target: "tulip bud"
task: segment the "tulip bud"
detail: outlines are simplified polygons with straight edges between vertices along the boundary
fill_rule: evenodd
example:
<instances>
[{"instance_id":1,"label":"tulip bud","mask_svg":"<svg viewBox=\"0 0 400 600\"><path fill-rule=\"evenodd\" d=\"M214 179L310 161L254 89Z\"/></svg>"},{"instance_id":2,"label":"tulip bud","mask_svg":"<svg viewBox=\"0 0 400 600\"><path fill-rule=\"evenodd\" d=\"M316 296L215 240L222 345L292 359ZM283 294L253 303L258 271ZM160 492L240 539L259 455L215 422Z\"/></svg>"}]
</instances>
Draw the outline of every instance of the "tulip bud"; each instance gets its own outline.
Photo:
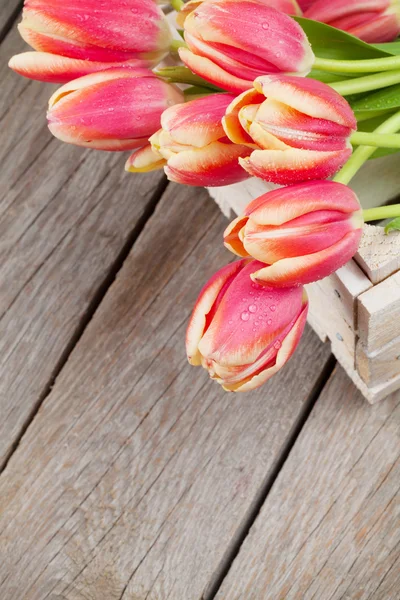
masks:
<instances>
[{"instance_id":1,"label":"tulip bud","mask_svg":"<svg viewBox=\"0 0 400 600\"><path fill-rule=\"evenodd\" d=\"M159 79L150 71L143 69L121 68L111 68L105 71L88 75L68 83L55 92L49 102L48 118L49 128L54 136L65 142L96 149L117 151L136 148L145 145L149 137L159 128L161 115L166 108L172 104L183 101L183 94L178 88Z\"/></svg>"},{"instance_id":2,"label":"tulip bud","mask_svg":"<svg viewBox=\"0 0 400 600\"><path fill-rule=\"evenodd\" d=\"M400 0L354 0L350 2L346 0L315 0L306 12L304 16L310 19L326 23L332 26L345 31L369 43L380 43L393 41L400 33Z\"/></svg>"},{"instance_id":3,"label":"tulip bud","mask_svg":"<svg viewBox=\"0 0 400 600\"><path fill-rule=\"evenodd\" d=\"M186 340L186 349L189 362L196 366L202 365L217 382L227 391L248 391L260 386L282 368L292 355L301 337L305 325L308 307L307 297L302 288L298 287L278 289L253 283L249 277L263 267L262 263L244 259L228 265L218 271L203 288L197 301L188 326Z\"/></svg>"},{"instance_id":4,"label":"tulip bud","mask_svg":"<svg viewBox=\"0 0 400 600\"><path fill-rule=\"evenodd\" d=\"M32 53L24 53L11 58L10 67L19 73L31 78L58 83L63 83L83 75L105 69L109 66L151 66L158 63L168 52L172 38L169 26L163 13L153 0L115 0L109 3L92 0L25 0L22 21L18 27L21 35L26 42L37 51L36 56L32 58Z\"/></svg>"},{"instance_id":5,"label":"tulip bud","mask_svg":"<svg viewBox=\"0 0 400 600\"><path fill-rule=\"evenodd\" d=\"M314 60L314 54L303 30L291 17L270 7L258 0L218 0L217 2L205 1L189 14L184 23L184 35L188 48L180 48L179 53L182 60L193 72L223 89L236 93L247 90L258 76L270 73L286 73L305 75L311 70Z\"/></svg>"},{"instance_id":6,"label":"tulip bud","mask_svg":"<svg viewBox=\"0 0 400 600\"><path fill-rule=\"evenodd\" d=\"M289 15L301 16L302 14L299 4L296 0L258 0L259 2L264 4L267 6ZM198 8L205 0L191 0L185 4L177 15L176 20L179 26L183 27L187 16L194 10ZM215 3L222 0L211 0ZM242 2L242 0L235 0L238 2Z\"/></svg>"},{"instance_id":7,"label":"tulip bud","mask_svg":"<svg viewBox=\"0 0 400 600\"><path fill-rule=\"evenodd\" d=\"M362 211L356 195L350 188L340 183L328 181L315 181L278 189L267 193L252 201L247 207L243 216L237 218L229 225L224 234L224 243L229 250L242 257L252 257L262 262L261 268L251 274L253 281L271 286L288 286L301 285L321 279L331 274L350 260L357 251L362 233L363 223Z\"/></svg>"},{"instance_id":8,"label":"tulip bud","mask_svg":"<svg viewBox=\"0 0 400 600\"><path fill-rule=\"evenodd\" d=\"M247 172L270 182L284 185L308 180L325 179L335 174L344 164L352 153L349 137L357 127L357 122L347 101L329 86L313 79L276 75L258 77L254 82L254 89L246 91L237 97L227 109L223 122L224 129L229 139L236 143L247 144L254 150L248 158L240 159L240 163Z\"/></svg>"},{"instance_id":9,"label":"tulip bud","mask_svg":"<svg viewBox=\"0 0 400 600\"><path fill-rule=\"evenodd\" d=\"M238 163L238 158L248 156L251 151L249 147L232 143L226 138L221 121L227 107L235 96L227 94L214 94L185 103L174 106L166 110L161 116L161 129L150 138L152 151L147 147L134 153L127 162L126 169L131 172L146 171L162 166L164 161L166 174L170 180L187 185L204 186L218 186L232 184L247 178L247 174Z\"/></svg>"}]
</instances>

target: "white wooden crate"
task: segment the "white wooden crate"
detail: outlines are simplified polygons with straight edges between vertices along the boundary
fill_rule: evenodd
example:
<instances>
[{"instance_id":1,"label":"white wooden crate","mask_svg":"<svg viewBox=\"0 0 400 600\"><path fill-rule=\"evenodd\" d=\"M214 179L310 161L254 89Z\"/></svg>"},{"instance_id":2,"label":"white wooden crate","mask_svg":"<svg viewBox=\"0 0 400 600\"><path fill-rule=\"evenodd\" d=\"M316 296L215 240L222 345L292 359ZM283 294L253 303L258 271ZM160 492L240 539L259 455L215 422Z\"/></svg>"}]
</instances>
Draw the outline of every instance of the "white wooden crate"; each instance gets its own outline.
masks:
<instances>
[{"instance_id":1,"label":"white wooden crate","mask_svg":"<svg viewBox=\"0 0 400 600\"><path fill-rule=\"evenodd\" d=\"M334 355L369 402L374 403L383 399L389 394L400 388L400 231L386 236L382 227L365 225L359 251L355 258L328 278L307 286L310 302L308 322L324 342L329 340ZM400 179L399 158L397 154L367 162L350 184L358 195L364 208L384 204L400 193ZM231 217L233 213L240 214L249 201L275 187L258 179L250 179L241 183L218 188L209 188L210 193L226 216Z\"/></svg>"}]
</instances>

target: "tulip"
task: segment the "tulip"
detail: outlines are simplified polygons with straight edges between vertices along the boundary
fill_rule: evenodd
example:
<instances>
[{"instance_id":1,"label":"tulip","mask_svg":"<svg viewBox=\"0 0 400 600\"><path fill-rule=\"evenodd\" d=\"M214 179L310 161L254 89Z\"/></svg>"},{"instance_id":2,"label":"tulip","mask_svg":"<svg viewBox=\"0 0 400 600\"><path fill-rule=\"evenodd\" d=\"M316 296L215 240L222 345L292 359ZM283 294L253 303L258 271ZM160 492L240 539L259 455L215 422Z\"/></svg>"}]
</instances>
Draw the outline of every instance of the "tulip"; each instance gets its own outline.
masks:
<instances>
[{"instance_id":1,"label":"tulip","mask_svg":"<svg viewBox=\"0 0 400 600\"><path fill-rule=\"evenodd\" d=\"M270 73L290 73L304 76L311 70L314 60L314 54L303 30L291 17L268 6L258 0L218 0L217 2L205 1L188 15L184 23L184 35L188 48L179 48L179 54L182 61L196 74L225 90L237 93L247 90L258 76Z\"/></svg>"},{"instance_id":2,"label":"tulip","mask_svg":"<svg viewBox=\"0 0 400 600\"><path fill-rule=\"evenodd\" d=\"M357 127L356 119L347 101L326 84L311 79L273 75L256 78L254 88L239 95L230 105L223 120L223 126L228 137L233 143L248 144L253 150L249 157L239 160L244 169L250 174L277 184L288 184L315 179L324 179L333 175L344 165L352 151L349 139L351 134Z\"/></svg>"},{"instance_id":3,"label":"tulip","mask_svg":"<svg viewBox=\"0 0 400 600\"><path fill-rule=\"evenodd\" d=\"M282 188L266 193L250 203L245 210L244 215L237 218L229 225L224 234L224 245L234 253L242 257L252 257L262 262L260 269L252 273L251 277L254 282L275 287L301 285L322 279L335 271L351 259L357 251L362 233L363 221L362 211L356 195L350 188L340 183L328 181L315 181Z\"/></svg>"},{"instance_id":4,"label":"tulip","mask_svg":"<svg viewBox=\"0 0 400 600\"><path fill-rule=\"evenodd\" d=\"M105 69L109 66L151 66L159 62L168 52L172 37L169 26L161 10L153 0L115 0L109 3L96 0L25 0L22 21L18 27L21 35L26 42L38 52L34 57L30 51L11 58L10 67L21 74L34 79L59 83L64 83L83 75Z\"/></svg>"},{"instance_id":5,"label":"tulip","mask_svg":"<svg viewBox=\"0 0 400 600\"><path fill-rule=\"evenodd\" d=\"M170 107L161 116L161 129L150 138L151 148L146 147L133 154L127 162L126 169L132 172L148 171L163 166L168 179L183 184L201 186L218 186L232 184L247 178L247 174L238 163L238 158L248 156L251 150L248 146L232 143L226 138L221 121L227 107L235 97L229 94L213 94L189 102Z\"/></svg>"},{"instance_id":6,"label":"tulip","mask_svg":"<svg viewBox=\"0 0 400 600\"><path fill-rule=\"evenodd\" d=\"M178 88L159 79L150 71L143 69L121 68L111 68L105 71L88 75L68 83L55 92L49 102L48 118L49 128L54 136L65 142L101 150L111 150L115 151L137 148L146 144L148 139L159 127L162 113L171 104L183 101L183 94Z\"/></svg>"},{"instance_id":7,"label":"tulip","mask_svg":"<svg viewBox=\"0 0 400 600\"><path fill-rule=\"evenodd\" d=\"M295 0L257 0L269 7L270 7L289 15L301 16L302 12L297 1ZM176 18L177 24L182 27L183 26L187 16L194 10L198 8L205 0L190 0L189 2L185 3ZM222 0L212 0L214 3ZM238 2L242 2L242 0L235 0Z\"/></svg>"},{"instance_id":8,"label":"tulip","mask_svg":"<svg viewBox=\"0 0 400 600\"><path fill-rule=\"evenodd\" d=\"M298 0L298 2L299 6L302 11L306 11L312 4L316 2L316 0Z\"/></svg>"},{"instance_id":9,"label":"tulip","mask_svg":"<svg viewBox=\"0 0 400 600\"><path fill-rule=\"evenodd\" d=\"M227 391L249 391L261 385L281 369L292 355L300 339L305 325L308 307L307 297L301 287L283 288L279 289L252 283L250 276L262 268L262 263L244 259L221 268L203 288L197 301L188 326L186 340L187 355L190 364L197 366L202 365L217 382Z\"/></svg>"},{"instance_id":10,"label":"tulip","mask_svg":"<svg viewBox=\"0 0 400 600\"><path fill-rule=\"evenodd\" d=\"M399 0L345 0L316 0L305 13L305 17L325 23L354 35L369 43L391 42L400 34L400 4Z\"/></svg>"}]
</instances>

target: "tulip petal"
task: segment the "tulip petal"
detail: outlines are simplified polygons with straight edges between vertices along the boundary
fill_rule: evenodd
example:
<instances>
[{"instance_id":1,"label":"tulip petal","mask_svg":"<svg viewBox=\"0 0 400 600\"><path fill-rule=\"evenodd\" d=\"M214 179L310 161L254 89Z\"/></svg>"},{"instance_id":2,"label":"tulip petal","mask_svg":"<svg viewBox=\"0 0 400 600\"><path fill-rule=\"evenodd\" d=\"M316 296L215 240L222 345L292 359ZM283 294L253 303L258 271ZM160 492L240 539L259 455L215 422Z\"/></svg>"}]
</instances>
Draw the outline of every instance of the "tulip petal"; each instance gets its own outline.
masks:
<instances>
[{"instance_id":1,"label":"tulip petal","mask_svg":"<svg viewBox=\"0 0 400 600\"><path fill-rule=\"evenodd\" d=\"M108 3L101 3L96 0L50 0L30 0L25 3L22 21L19 26L19 30L24 40L36 50L87 60L114 62L124 61L134 58L154 60L160 59L167 52L172 36L167 22L162 12L153 0L113 0L112 6Z\"/></svg>"},{"instance_id":2,"label":"tulip petal","mask_svg":"<svg viewBox=\"0 0 400 600\"><path fill-rule=\"evenodd\" d=\"M240 164L249 174L273 183L285 185L311 180L325 179L332 176L345 164L352 152L350 147L344 150L328 152L313 151L300 149L276 150L257 150L253 151L250 157L239 159Z\"/></svg>"},{"instance_id":3,"label":"tulip petal","mask_svg":"<svg viewBox=\"0 0 400 600\"><path fill-rule=\"evenodd\" d=\"M173 102L181 102L183 98L181 91L157 78L151 72L144 69L113 68L102 72L94 73L68 83L55 92L49 102L48 120L51 132L61 140L81 146L106 150L122 150L133 149L145 145L148 138L159 128L162 112Z\"/></svg>"},{"instance_id":4,"label":"tulip petal","mask_svg":"<svg viewBox=\"0 0 400 600\"><path fill-rule=\"evenodd\" d=\"M206 360L213 361L222 367L243 367L253 364L270 345L274 344L283 331L296 319L301 311L302 303L302 288L294 288L282 290L265 287L251 287L250 275L266 265L257 261L251 261L240 272L235 279L234 285L228 288L214 315L211 323L198 345L199 351Z\"/></svg>"},{"instance_id":5,"label":"tulip petal","mask_svg":"<svg viewBox=\"0 0 400 600\"><path fill-rule=\"evenodd\" d=\"M205 2L189 15L185 22L185 31L207 43L219 43L243 50L254 55L271 64L280 72L291 72L305 75L309 72L314 61L314 56L304 32L296 22L283 13L256 0L243 0L239 2L233 2L229 0L221 0L217 2Z\"/></svg>"},{"instance_id":6,"label":"tulip petal","mask_svg":"<svg viewBox=\"0 0 400 600\"><path fill-rule=\"evenodd\" d=\"M202 77L207 81L216 85L229 92L238 93L242 92L248 89L251 84L250 82L244 79L233 76L207 58L196 55L187 48L179 48L179 56L183 63L196 74Z\"/></svg>"},{"instance_id":7,"label":"tulip petal","mask_svg":"<svg viewBox=\"0 0 400 600\"><path fill-rule=\"evenodd\" d=\"M188 150L182 151L168 159L168 163L165 168L165 172L169 180L188 185L212 187L213 186L229 185L243 180L248 177L247 173L241 168L238 162L239 158L247 155L252 150L244 146L228 144L216 141L203 148L189 148Z\"/></svg>"},{"instance_id":8,"label":"tulip petal","mask_svg":"<svg viewBox=\"0 0 400 600\"><path fill-rule=\"evenodd\" d=\"M239 119L239 115L242 108L246 106L261 103L265 100L265 97L255 90L251 89L244 92L235 98L227 108L225 115L222 120L222 124L225 132L228 137L233 143L242 144L247 144L252 147L257 147L256 145L248 134L243 128Z\"/></svg>"},{"instance_id":9,"label":"tulip petal","mask_svg":"<svg viewBox=\"0 0 400 600\"><path fill-rule=\"evenodd\" d=\"M161 118L161 125L163 130L167 131L176 142L183 145L188 145L201 148L225 136L221 121L228 106L235 97L230 94L211 94L211 95L194 100L188 103L178 104L165 110Z\"/></svg>"},{"instance_id":10,"label":"tulip petal","mask_svg":"<svg viewBox=\"0 0 400 600\"><path fill-rule=\"evenodd\" d=\"M351 15L369 12L378 13L388 8L389 6L389 0L350 0L330 0L330 2L326 2L326 0L314 0L313 4L308 9L304 16L311 19L323 22L328 22Z\"/></svg>"},{"instance_id":11,"label":"tulip petal","mask_svg":"<svg viewBox=\"0 0 400 600\"><path fill-rule=\"evenodd\" d=\"M304 301L304 307L297 320L288 334L283 341L281 346L277 353L274 365L265 369L245 382L233 387L229 386L223 386L227 391L244 392L253 390L261 386L280 370L286 364L293 354L299 343L304 330L307 318L308 308L308 304Z\"/></svg>"},{"instance_id":12,"label":"tulip petal","mask_svg":"<svg viewBox=\"0 0 400 600\"><path fill-rule=\"evenodd\" d=\"M186 337L186 350L189 363L197 366L201 364L201 357L198 349L198 345L207 328L207 318L213 307L219 295L224 293L229 285L240 271L245 266L247 261L237 261L227 265L222 268L215 274L211 278L202 289L197 300L187 328Z\"/></svg>"},{"instance_id":13,"label":"tulip petal","mask_svg":"<svg viewBox=\"0 0 400 600\"><path fill-rule=\"evenodd\" d=\"M43 52L25 52L12 57L9 62L9 67L20 75L36 80L52 83L65 83L91 73L102 71L111 67L146 67L146 61L134 59L121 63L107 63L76 59L61 56Z\"/></svg>"},{"instance_id":14,"label":"tulip petal","mask_svg":"<svg viewBox=\"0 0 400 600\"><path fill-rule=\"evenodd\" d=\"M348 262L354 255L357 251L362 233L362 229L358 229L348 233L339 241L331 247L316 253L294 258L289 258L281 260L270 266L265 267L256 272L251 275L252 280L257 283L279 288L287 286L302 285L320 280L334 272Z\"/></svg>"},{"instance_id":15,"label":"tulip petal","mask_svg":"<svg viewBox=\"0 0 400 600\"><path fill-rule=\"evenodd\" d=\"M242 231L248 220L248 216L241 216L233 220L228 227L224 230L224 243L225 247L238 256L245 257L249 256L248 252L245 249L242 241L240 236L240 232Z\"/></svg>"},{"instance_id":16,"label":"tulip petal","mask_svg":"<svg viewBox=\"0 0 400 600\"><path fill-rule=\"evenodd\" d=\"M274 190L262 195L248 204L245 210L245 215L251 217L252 221L260 225L280 225L313 212L329 210L333 210L348 214L359 211L360 205L356 195L347 185L331 181L312 181Z\"/></svg>"},{"instance_id":17,"label":"tulip petal","mask_svg":"<svg viewBox=\"0 0 400 600\"><path fill-rule=\"evenodd\" d=\"M357 122L349 104L344 98L329 86L314 79L284 76L265 75L256 79L253 87L268 98L271 98L290 107L303 114L308 116L333 122L353 130L357 130Z\"/></svg>"},{"instance_id":18,"label":"tulip petal","mask_svg":"<svg viewBox=\"0 0 400 600\"><path fill-rule=\"evenodd\" d=\"M164 167L166 163L166 160L152 148L150 144L148 144L133 153L129 158L125 166L125 170L129 172L139 172L144 173L159 169Z\"/></svg>"}]
</instances>

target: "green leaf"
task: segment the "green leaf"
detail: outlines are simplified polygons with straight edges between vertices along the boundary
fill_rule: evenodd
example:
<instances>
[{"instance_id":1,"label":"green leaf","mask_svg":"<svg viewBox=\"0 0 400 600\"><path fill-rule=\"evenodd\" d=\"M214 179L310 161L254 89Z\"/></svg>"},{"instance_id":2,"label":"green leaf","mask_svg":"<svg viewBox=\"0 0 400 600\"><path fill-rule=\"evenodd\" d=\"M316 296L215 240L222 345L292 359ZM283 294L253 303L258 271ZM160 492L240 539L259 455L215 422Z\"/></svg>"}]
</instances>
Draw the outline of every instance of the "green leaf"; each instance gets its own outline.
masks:
<instances>
[{"instance_id":1,"label":"green leaf","mask_svg":"<svg viewBox=\"0 0 400 600\"><path fill-rule=\"evenodd\" d=\"M293 17L300 24L307 36L312 46L315 55L321 58L326 58L338 60L350 60L378 58L392 55L393 53L366 43L351 35L328 25L301 17Z\"/></svg>"},{"instance_id":2,"label":"green leaf","mask_svg":"<svg viewBox=\"0 0 400 600\"><path fill-rule=\"evenodd\" d=\"M395 231L399 231L400 229L400 217L397 217L388 223L385 227L385 233L388 235L390 232Z\"/></svg>"},{"instance_id":3,"label":"green leaf","mask_svg":"<svg viewBox=\"0 0 400 600\"><path fill-rule=\"evenodd\" d=\"M400 84L395 84L397 85L390 86L366 95L359 99L351 102L351 105L354 111L364 111L368 110L370 111L394 109L400 106Z\"/></svg>"},{"instance_id":4,"label":"green leaf","mask_svg":"<svg viewBox=\"0 0 400 600\"><path fill-rule=\"evenodd\" d=\"M400 53L400 40L388 43L377 44L373 44L374 47L387 53L394 55L399 55Z\"/></svg>"}]
</instances>

